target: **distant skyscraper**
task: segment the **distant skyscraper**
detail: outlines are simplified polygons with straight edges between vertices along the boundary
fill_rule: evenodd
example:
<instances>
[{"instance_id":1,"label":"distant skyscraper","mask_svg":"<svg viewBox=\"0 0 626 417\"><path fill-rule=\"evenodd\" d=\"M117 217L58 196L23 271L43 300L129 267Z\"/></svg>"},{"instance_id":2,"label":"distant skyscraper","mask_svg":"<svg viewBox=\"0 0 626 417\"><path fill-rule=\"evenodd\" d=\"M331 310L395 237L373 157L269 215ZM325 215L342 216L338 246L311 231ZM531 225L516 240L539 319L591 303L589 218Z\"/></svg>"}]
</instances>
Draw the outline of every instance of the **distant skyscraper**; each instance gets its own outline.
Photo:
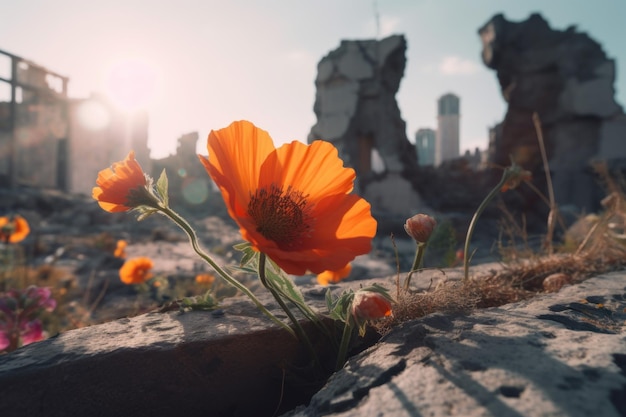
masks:
<instances>
[{"instance_id":1,"label":"distant skyscraper","mask_svg":"<svg viewBox=\"0 0 626 417\"><path fill-rule=\"evenodd\" d=\"M433 129L427 128L422 128L417 131L415 137L415 142L418 159L418 164L421 166L434 165L435 155L435 149L436 133Z\"/></svg>"},{"instance_id":2,"label":"distant skyscraper","mask_svg":"<svg viewBox=\"0 0 626 417\"><path fill-rule=\"evenodd\" d=\"M460 100L458 96L449 93L440 97L438 101L438 125L436 142L435 147L435 165L439 165L444 161L451 159L458 158L460 154L459 125L460 127Z\"/></svg>"}]
</instances>

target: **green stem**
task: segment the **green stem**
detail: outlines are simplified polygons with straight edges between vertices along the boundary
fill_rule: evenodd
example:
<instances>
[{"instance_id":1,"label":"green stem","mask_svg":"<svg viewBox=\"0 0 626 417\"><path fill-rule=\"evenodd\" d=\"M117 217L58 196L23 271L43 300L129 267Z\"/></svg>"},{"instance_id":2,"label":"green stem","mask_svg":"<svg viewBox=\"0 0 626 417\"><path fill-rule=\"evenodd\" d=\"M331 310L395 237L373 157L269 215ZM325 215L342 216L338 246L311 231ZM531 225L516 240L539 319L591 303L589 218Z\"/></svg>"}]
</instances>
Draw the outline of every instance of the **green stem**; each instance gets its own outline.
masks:
<instances>
[{"instance_id":1,"label":"green stem","mask_svg":"<svg viewBox=\"0 0 626 417\"><path fill-rule=\"evenodd\" d=\"M473 234L475 226L479 217L489 203L501 189L513 174L513 172L510 168L506 168L499 183L492 189L482 202L474 214L470 223L466 237L464 249L464 275L463 282L467 284L469 277L469 249L471 238Z\"/></svg>"},{"instance_id":2,"label":"green stem","mask_svg":"<svg viewBox=\"0 0 626 417\"><path fill-rule=\"evenodd\" d=\"M414 272L419 269L425 250L426 244L422 242L417 242L417 247L416 252L411 270L409 272L404 285L404 289L407 290L409 289L411 278Z\"/></svg>"},{"instance_id":3,"label":"green stem","mask_svg":"<svg viewBox=\"0 0 626 417\"><path fill-rule=\"evenodd\" d=\"M336 366L335 370L338 371L342 368L346 360L347 355L350 342L352 335L353 326L352 325L352 316L348 313L344 327L341 341L338 352Z\"/></svg>"},{"instance_id":4,"label":"green stem","mask_svg":"<svg viewBox=\"0 0 626 417\"><path fill-rule=\"evenodd\" d=\"M318 366L320 365L317 355L306 333L297 319L285 303L276 290L268 281L265 273L266 257L265 253L260 253L258 267L258 272L259 278L264 286L269 290L277 302L287 315L293 324L295 331L295 335L293 329L290 328L292 334L302 341L310 352L312 357Z\"/></svg>"},{"instance_id":5,"label":"green stem","mask_svg":"<svg viewBox=\"0 0 626 417\"><path fill-rule=\"evenodd\" d=\"M168 207L159 207L160 212L173 220L179 227L185 231L189 238L194 251L218 273L223 279L249 297L256 306L267 316L273 321L288 331L295 336L293 329L273 315L258 299L250 290L230 275L223 269L208 255L200 248L197 236L195 232L188 222L174 211Z\"/></svg>"}]
</instances>

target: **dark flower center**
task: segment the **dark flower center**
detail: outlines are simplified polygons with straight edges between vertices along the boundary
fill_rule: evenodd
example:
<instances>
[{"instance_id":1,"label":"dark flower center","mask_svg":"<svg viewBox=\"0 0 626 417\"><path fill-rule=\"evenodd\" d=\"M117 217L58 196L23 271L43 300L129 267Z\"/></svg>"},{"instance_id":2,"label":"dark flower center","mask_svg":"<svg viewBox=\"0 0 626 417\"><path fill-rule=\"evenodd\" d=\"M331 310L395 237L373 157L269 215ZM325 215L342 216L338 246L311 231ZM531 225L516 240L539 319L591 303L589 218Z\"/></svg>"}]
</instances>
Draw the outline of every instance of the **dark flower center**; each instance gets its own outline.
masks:
<instances>
[{"instance_id":1,"label":"dark flower center","mask_svg":"<svg viewBox=\"0 0 626 417\"><path fill-rule=\"evenodd\" d=\"M292 249L302 243L304 239L310 237L313 227L313 219L310 212L311 208L303 194L289 186L286 191L272 184L269 188L258 189L251 197L248 207L248 213L255 222L257 231L266 238L277 243L280 248L285 250Z\"/></svg>"}]
</instances>

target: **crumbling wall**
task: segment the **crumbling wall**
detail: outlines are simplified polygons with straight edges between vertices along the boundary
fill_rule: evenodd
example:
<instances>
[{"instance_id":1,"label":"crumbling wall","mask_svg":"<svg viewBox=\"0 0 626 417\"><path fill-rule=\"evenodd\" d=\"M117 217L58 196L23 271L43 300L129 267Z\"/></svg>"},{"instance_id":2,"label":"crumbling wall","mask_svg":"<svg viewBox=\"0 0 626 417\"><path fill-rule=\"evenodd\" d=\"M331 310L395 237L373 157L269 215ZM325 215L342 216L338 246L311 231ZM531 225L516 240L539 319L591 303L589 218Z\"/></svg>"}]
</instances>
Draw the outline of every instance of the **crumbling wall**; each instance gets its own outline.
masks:
<instances>
[{"instance_id":1,"label":"crumbling wall","mask_svg":"<svg viewBox=\"0 0 626 417\"><path fill-rule=\"evenodd\" d=\"M318 63L318 74L315 82L317 90L314 110L318 121L312 128L308 138L309 143L319 138L335 144L344 162L356 170L360 193L372 204L374 212L408 215L423 208L423 203L407 176L417 168L417 159L415 149L406 136L406 125L402 119L395 97L404 73L406 44L405 38L399 34L380 40L345 40Z\"/></svg>"},{"instance_id":2,"label":"crumbling wall","mask_svg":"<svg viewBox=\"0 0 626 417\"><path fill-rule=\"evenodd\" d=\"M557 202L561 206L568 206L587 212L597 209L603 193L591 164L600 158L615 166L626 160L626 121L622 109L614 98L615 62L606 55L599 43L572 26L562 31L551 28L546 20L538 14L532 14L526 21L510 22L502 14L497 14L478 30L483 43L482 57L486 66L496 71L503 96L508 106L504 121L494 129L490 152L490 162L500 166L510 165L510 157L532 173L537 186L544 191L546 182L535 128L531 115L536 112L541 120Z\"/></svg>"}]
</instances>

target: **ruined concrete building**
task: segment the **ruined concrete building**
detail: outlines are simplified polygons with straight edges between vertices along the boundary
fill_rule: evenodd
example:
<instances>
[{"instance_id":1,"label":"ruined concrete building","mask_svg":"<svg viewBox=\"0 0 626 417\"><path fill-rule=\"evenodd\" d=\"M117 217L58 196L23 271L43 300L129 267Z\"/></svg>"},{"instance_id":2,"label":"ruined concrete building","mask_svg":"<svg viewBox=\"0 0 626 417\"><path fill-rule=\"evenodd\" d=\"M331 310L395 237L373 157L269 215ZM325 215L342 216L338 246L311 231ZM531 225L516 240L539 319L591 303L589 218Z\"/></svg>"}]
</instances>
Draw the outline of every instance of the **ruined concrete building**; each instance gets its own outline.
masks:
<instances>
[{"instance_id":1,"label":"ruined concrete building","mask_svg":"<svg viewBox=\"0 0 626 417\"><path fill-rule=\"evenodd\" d=\"M21 57L0 50L0 187L32 186L57 189L68 192L90 194L95 182L98 171L125 157L129 150L134 149L137 158L148 173L150 168L149 151L147 145L147 112L126 113L118 110L102 97L94 96L87 99L71 99L66 95L69 79Z\"/></svg>"},{"instance_id":2,"label":"ruined concrete building","mask_svg":"<svg viewBox=\"0 0 626 417\"><path fill-rule=\"evenodd\" d=\"M403 76L406 62L406 42L404 36L396 35L380 40L366 40L342 41L339 47L332 51L319 62L316 82L316 98L314 108L317 120L308 137L309 143L317 139L329 141L336 146L342 159L356 171L360 194L370 202L374 213L387 213L405 217L424 210L424 204L407 176L409 172L414 172L417 166L417 159L415 149L406 136L406 127L395 98Z\"/></svg>"},{"instance_id":3,"label":"ruined concrete building","mask_svg":"<svg viewBox=\"0 0 626 417\"><path fill-rule=\"evenodd\" d=\"M546 181L532 115L536 111L541 121L557 203L561 206L569 206L588 212L596 210L604 193L592 166L595 161L606 161L610 168L625 170L626 166L626 117L614 98L615 62L607 56L600 45L586 34L578 32L574 26L561 30L551 29L547 21L538 14L533 14L526 20L518 23L509 21L499 13L478 30L483 43L482 57L485 64L496 72L503 96L509 105L504 121L490 131L490 162L503 166L510 165L510 155L519 164L532 171L537 186L544 189Z\"/></svg>"}]
</instances>

